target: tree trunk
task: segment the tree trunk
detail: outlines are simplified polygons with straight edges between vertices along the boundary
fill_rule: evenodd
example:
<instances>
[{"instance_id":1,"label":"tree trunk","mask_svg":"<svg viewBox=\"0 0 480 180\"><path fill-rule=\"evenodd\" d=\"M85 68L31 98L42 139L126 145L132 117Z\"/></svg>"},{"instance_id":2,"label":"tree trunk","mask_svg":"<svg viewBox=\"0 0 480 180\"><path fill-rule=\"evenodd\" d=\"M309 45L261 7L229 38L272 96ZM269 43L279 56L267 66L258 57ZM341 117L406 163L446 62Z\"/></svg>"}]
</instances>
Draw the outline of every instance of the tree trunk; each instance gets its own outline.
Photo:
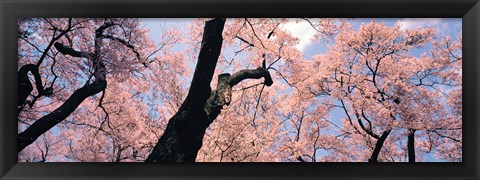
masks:
<instances>
[{"instance_id":1,"label":"tree trunk","mask_svg":"<svg viewBox=\"0 0 480 180\"><path fill-rule=\"evenodd\" d=\"M378 162L378 156L382 147L384 143L384 142L388 136L391 131L392 130L386 130L388 131L384 131L379 139L378 139L373 152L372 153L371 157L368 160L368 162Z\"/></svg>"},{"instance_id":2,"label":"tree trunk","mask_svg":"<svg viewBox=\"0 0 480 180\"><path fill-rule=\"evenodd\" d=\"M175 115L169 121L167 127L155 146L152 152L145 162L194 162L201 147L204 134L209 125L214 121L221 111L222 108L229 105L231 98L231 90L233 86L246 79L258 79L263 77L265 79L264 84L268 86L273 84L271 77L265 66L260 67L256 69L247 69L236 72L232 75L225 73L218 76L217 90L212 91L210 85L222 46L222 33L225 22L225 19L217 19L206 22L202 41L202 45L192 81L187 97Z\"/></svg>"},{"instance_id":3,"label":"tree trunk","mask_svg":"<svg viewBox=\"0 0 480 180\"><path fill-rule=\"evenodd\" d=\"M204 108L206 102L210 95L211 89L210 85L221 49L223 39L222 35L225 19L216 19L206 22L200 52L189 92L185 100L178 111L169 121L164 133L158 141L152 152L146 160L146 162L194 162L196 158L197 153L201 146L204 133L210 123Z\"/></svg>"},{"instance_id":4,"label":"tree trunk","mask_svg":"<svg viewBox=\"0 0 480 180\"><path fill-rule=\"evenodd\" d=\"M415 147L414 142L415 130L413 129L408 130L410 131L410 132L408 136L408 152L409 162L415 162Z\"/></svg>"}]
</instances>

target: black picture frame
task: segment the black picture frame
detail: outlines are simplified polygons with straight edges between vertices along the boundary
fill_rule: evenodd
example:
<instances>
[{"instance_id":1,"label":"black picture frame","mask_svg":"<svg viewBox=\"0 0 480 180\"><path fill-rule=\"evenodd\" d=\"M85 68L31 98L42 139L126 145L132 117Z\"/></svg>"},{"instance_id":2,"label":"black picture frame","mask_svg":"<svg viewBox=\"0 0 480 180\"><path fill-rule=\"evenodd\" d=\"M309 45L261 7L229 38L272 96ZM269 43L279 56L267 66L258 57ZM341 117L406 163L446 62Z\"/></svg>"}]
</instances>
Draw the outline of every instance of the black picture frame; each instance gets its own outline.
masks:
<instances>
[{"instance_id":1,"label":"black picture frame","mask_svg":"<svg viewBox=\"0 0 480 180\"><path fill-rule=\"evenodd\" d=\"M160 1L148 0L36 0L0 0L1 43L0 76L0 175L1 179L135 179L201 179L224 178L247 179L444 179L479 179L479 146L479 97L480 23L480 0L301 0L297 1L291 0L203 0L199 1L189 0L164 0ZM324 17L387 18L391 17L402 18L462 18L463 43L463 162L459 163L318 163L313 164L305 163L161 163L157 164L139 163L17 163L16 141L17 133L16 109L17 77L17 19L22 17L129 17L134 18L169 17Z\"/></svg>"}]
</instances>

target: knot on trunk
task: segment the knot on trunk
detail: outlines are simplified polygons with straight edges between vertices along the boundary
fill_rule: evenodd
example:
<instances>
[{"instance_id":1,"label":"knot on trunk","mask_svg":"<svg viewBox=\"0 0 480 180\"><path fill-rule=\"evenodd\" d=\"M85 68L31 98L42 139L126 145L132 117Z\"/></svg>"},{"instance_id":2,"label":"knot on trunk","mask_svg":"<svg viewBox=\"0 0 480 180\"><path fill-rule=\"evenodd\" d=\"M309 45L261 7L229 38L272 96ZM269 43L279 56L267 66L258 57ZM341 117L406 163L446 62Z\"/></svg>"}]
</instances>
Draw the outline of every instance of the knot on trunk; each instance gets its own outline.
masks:
<instances>
[{"instance_id":1,"label":"knot on trunk","mask_svg":"<svg viewBox=\"0 0 480 180\"><path fill-rule=\"evenodd\" d=\"M219 114L221 109L225 106L229 105L231 101L231 95L232 88L229 83L228 84L231 75L228 73L223 73L225 74L220 74L218 77L217 90L213 90L205 105L205 109L208 115L213 115L215 116Z\"/></svg>"}]
</instances>

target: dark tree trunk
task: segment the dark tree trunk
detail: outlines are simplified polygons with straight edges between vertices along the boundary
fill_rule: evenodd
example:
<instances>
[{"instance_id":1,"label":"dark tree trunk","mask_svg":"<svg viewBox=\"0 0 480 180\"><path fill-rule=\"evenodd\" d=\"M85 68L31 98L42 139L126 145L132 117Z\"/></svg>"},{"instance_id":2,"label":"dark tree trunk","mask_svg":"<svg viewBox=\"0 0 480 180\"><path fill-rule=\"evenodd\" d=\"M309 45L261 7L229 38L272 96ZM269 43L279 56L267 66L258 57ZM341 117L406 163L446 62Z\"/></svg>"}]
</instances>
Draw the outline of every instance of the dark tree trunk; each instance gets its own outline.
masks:
<instances>
[{"instance_id":1,"label":"dark tree trunk","mask_svg":"<svg viewBox=\"0 0 480 180\"><path fill-rule=\"evenodd\" d=\"M200 52L189 92L185 100L178 111L170 120L164 133L158 141L152 152L146 160L146 162L194 162L198 151L202 145L202 140L206 129L210 124L207 114L204 110L204 106L211 93L210 83L213 76L217 61L220 54L223 39L222 35L225 19L215 19L210 21L206 22Z\"/></svg>"},{"instance_id":2,"label":"dark tree trunk","mask_svg":"<svg viewBox=\"0 0 480 180\"><path fill-rule=\"evenodd\" d=\"M388 136L391 131L392 130L386 130L388 131L384 131L380 137L377 141L377 142L371 156L368 160L368 162L378 162L378 156L382 147L384 143L384 142Z\"/></svg>"},{"instance_id":3,"label":"dark tree trunk","mask_svg":"<svg viewBox=\"0 0 480 180\"><path fill-rule=\"evenodd\" d=\"M413 129L408 130L410 131L409 135L408 136L408 152L409 162L415 162L415 146L414 142L415 130Z\"/></svg>"},{"instance_id":4,"label":"dark tree trunk","mask_svg":"<svg viewBox=\"0 0 480 180\"><path fill-rule=\"evenodd\" d=\"M194 162L201 147L204 134L209 125L213 122L220 113L222 108L229 105L231 97L231 90L233 86L246 79L258 79L263 77L265 79L264 84L270 86L273 82L270 75L265 66L260 67L256 69L247 69L239 71L231 75L227 73L218 75L217 90L212 91L210 85L222 46L222 35L225 19L217 19L206 22L202 41L202 45L192 81L187 97L175 115L169 121L167 127L151 153L145 162Z\"/></svg>"}]
</instances>

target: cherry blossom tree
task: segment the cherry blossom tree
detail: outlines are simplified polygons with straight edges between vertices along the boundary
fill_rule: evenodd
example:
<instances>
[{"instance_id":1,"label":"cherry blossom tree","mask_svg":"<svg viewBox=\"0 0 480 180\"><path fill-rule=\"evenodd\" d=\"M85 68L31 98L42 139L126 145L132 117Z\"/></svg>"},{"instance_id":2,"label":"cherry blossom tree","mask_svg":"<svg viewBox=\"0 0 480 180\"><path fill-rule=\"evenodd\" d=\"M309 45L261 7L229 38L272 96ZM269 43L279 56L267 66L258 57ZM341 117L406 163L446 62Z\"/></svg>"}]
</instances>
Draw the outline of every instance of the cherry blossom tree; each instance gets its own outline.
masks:
<instances>
[{"instance_id":1,"label":"cherry blossom tree","mask_svg":"<svg viewBox=\"0 0 480 180\"><path fill-rule=\"evenodd\" d=\"M153 41L140 19L48 19L19 19L19 93L18 97L19 131L19 161L35 162L63 161L84 162L342 162L402 162L429 161L424 158L433 154L436 159L447 161L462 161L461 33L456 40L440 33L434 28L404 28L400 22L392 26L376 20L354 27L348 19L296 19L268 18L198 19L191 21L189 27L159 26L161 33ZM306 56L300 45L303 41L288 28L301 23L308 25L315 33L310 39L315 47L324 44L326 51L317 52L311 57Z\"/></svg>"},{"instance_id":2,"label":"cherry blossom tree","mask_svg":"<svg viewBox=\"0 0 480 180\"><path fill-rule=\"evenodd\" d=\"M23 123L29 127L20 127L19 130L26 128L19 135L18 151L22 151L27 146L34 142L38 137L65 119L87 98L105 90L107 83L107 77L118 76L126 71L133 72L142 64L146 66L148 53L154 48L152 42L146 39L146 32L139 29L139 20L131 19L37 19L20 21L19 26L20 57L19 62L20 67L19 74L19 109L20 117L24 116L31 121ZM27 98L33 89L27 74L30 70L34 76L38 93L31 100ZM45 96L50 96L43 107L35 108L35 101ZM42 79L51 83L50 87L43 89ZM142 45L142 50L137 50L134 45ZM31 110L23 110L27 102ZM48 114L36 113L30 111L41 112L48 112ZM39 49L46 44L48 44L45 49ZM84 82L76 80L84 78Z\"/></svg>"},{"instance_id":3,"label":"cherry blossom tree","mask_svg":"<svg viewBox=\"0 0 480 180\"><path fill-rule=\"evenodd\" d=\"M347 23L342 24L340 31L335 38L335 44L329 48L326 54L321 54L314 57L309 71L305 71L310 77L305 81L299 82L303 92L310 92L312 96L330 98L337 102L330 107L336 107L344 111L346 117L339 131L343 135L342 141L352 140L352 144L362 145L364 149L369 149L368 162L387 161L404 161L403 156L408 155L408 161L413 162L417 159L421 161L415 154L428 152L440 147L436 142L446 140L451 143L456 140L454 147L461 147L461 115L453 112L458 106L454 108L446 102L454 96L456 100L461 102L458 92L461 88L461 41L451 42L447 36L440 42L435 41L436 33L434 29L426 28L421 28L402 30L400 23L392 27L373 21L360 26L356 31ZM433 43L435 48L416 57L412 55L411 51L416 48L421 48L428 43ZM458 158L462 151L457 149L454 156ZM437 132L439 131L448 132L448 135ZM358 151L356 147L349 151ZM425 145L430 149L425 151ZM347 154L356 154L352 152Z\"/></svg>"}]
</instances>

